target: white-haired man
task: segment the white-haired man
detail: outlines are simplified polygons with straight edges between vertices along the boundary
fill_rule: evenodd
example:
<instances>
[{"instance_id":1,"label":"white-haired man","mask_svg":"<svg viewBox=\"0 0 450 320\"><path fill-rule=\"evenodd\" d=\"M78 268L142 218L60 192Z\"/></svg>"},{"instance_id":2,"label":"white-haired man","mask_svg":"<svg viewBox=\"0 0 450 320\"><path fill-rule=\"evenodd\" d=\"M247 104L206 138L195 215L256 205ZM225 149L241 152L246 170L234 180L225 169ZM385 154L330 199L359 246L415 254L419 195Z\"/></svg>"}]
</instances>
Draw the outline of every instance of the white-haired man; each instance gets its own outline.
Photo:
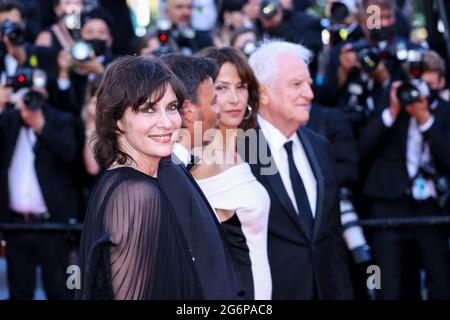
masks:
<instances>
[{"instance_id":1,"label":"white-haired man","mask_svg":"<svg viewBox=\"0 0 450 320\"><path fill-rule=\"evenodd\" d=\"M268 144L258 142L258 146L267 145L267 150L258 150L258 156L270 154L278 170L274 175L264 175L262 163L250 164L256 177L266 188L270 195L271 201L268 247L273 283L273 299L351 299L353 295L348 269L346 253L341 234L338 191L335 177L331 147L326 139L303 126L308 121L310 104L314 96L310 86L312 81L307 65L311 57L310 52L301 45L278 41L271 41L264 44L250 56L249 62L260 83L260 105L258 117L259 139L264 139Z\"/></svg>"}]
</instances>

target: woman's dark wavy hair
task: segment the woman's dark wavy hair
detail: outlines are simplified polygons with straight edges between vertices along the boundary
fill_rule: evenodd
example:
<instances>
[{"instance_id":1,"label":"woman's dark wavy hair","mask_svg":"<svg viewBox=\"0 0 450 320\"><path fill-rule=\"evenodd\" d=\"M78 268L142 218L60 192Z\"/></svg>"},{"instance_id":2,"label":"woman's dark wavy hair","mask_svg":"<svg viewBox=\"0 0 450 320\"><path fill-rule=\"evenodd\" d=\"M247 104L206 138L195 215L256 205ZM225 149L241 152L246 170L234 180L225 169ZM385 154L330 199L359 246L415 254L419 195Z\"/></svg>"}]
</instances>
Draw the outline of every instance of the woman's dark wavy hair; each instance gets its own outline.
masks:
<instances>
[{"instance_id":1,"label":"woman's dark wavy hair","mask_svg":"<svg viewBox=\"0 0 450 320\"><path fill-rule=\"evenodd\" d=\"M130 156L121 150L117 138L121 132L116 122L122 118L127 108L131 108L133 112L138 112L138 108L150 98L150 104L154 104L160 101L164 95L169 85L171 86L176 96L180 108L183 104L185 99L185 91L183 86L176 76L157 58L153 58L134 56L127 56L115 60L107 69L103 77L97 93L96 122L96 131L94 149L94 156L102 169L108 169L115 160L120 164L125 164L133 160Z\"/></svg>"},{"instance_id":2,"label":"woman's dark wavy hair","mask_svg":"<svg viewBox=\"0 0 450 320\"><path fill-rule=\"evenodd\" d=\"M199 55L213 59L217 63L219 71L217 73L214 77L215 80L223 64L228 62L234 65L242 82L247 84L249 96L248 104L252 107L252 113L249 119L242 121L239 127L244 130L256 127L256 115L259 109L259 84L251 68L247 62L247 59L243 53L237 49L232 47L223 47L221 48L209 47L200 51Z\"/></svg>"}]
</instances>

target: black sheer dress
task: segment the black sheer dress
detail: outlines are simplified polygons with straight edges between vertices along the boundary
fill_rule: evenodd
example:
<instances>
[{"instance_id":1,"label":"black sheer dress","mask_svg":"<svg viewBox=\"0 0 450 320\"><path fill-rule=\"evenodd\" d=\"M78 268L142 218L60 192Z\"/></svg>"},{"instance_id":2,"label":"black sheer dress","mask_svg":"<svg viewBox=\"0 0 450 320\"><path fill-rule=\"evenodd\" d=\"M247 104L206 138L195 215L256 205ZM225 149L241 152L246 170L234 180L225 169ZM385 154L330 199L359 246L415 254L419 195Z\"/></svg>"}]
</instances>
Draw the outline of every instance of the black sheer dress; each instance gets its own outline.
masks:
<instances>
[{"instance_id":1,"label":"black sheer dress","mask_svg":"<svg viewBox=\"0 0 450 320\"><path fill-rule=\"evenodd\" d=\"M77 299L203 299L203 294L190 252L172 208L164 194L159 189L156 179L129 167L121 167L106 171L100 179L92 193L85 218L80 247L80 259L82 287L77 293Z\"/></svg>"}]
</instances>

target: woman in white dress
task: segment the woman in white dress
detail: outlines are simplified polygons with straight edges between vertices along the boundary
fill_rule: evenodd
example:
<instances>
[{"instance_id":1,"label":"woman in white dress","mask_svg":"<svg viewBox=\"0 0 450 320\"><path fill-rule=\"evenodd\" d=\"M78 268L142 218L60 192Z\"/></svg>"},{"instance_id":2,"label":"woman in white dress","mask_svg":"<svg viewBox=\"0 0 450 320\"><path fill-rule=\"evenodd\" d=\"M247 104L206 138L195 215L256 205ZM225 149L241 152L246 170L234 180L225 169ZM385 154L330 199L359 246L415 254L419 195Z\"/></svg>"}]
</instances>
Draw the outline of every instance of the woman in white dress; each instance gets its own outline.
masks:
<instances>
[{"instance_id":1,"label":"woman in white dress","mask_svg":"<svg viewBox=\"0 0 450 320\"><path fill-rule=\"evenodd\" d=\"M219 129L214 136L211 143L202 150L198 164L193 167L191 171L222 224L230 242L237 260L243 283L249 293L248 297L259 300L266 299L271 299L272 289L272 282L267 250L267 239L270 198L264 187L257 181L248 164L241 159L237 151L237 139L238 129L248 130L256 126L256 113L258 109L258 83L243 54L235 48L225 47L220 49L210 48L204 50L199 54L214 59L219 67L219 71L214 80L215 89L217 94L217 102L220 108L219 121Z\"/></svg>"}]
</instances>

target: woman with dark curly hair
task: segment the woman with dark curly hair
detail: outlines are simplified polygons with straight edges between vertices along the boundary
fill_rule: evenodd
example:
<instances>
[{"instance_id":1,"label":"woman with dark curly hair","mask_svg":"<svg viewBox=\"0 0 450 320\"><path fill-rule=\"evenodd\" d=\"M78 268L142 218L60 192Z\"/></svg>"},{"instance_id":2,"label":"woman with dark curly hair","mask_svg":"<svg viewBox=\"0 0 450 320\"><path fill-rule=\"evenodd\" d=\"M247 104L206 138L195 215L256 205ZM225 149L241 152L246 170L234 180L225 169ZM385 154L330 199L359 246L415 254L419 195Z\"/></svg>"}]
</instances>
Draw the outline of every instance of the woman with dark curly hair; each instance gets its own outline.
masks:
<instances>
[{"instance_id":1,"label":"woman with dark curly hair","mask_svg":"<svg viewBox=\"0 0 450 320\"><path fill-rule=\"evenodd\" d=\"M82 288L77 293L77 297L83 299L201 299L203 295L191 254L172 208L166 197L157 185L158 165L161 158L170 155L174 138L181 125L179 109L184 101L184 89L179 81L159 60L140 57L124 57L113 62L106 71L98 91L96 114L96 134L94 154L102 169L106 170L91 194L85 219L80 248L80 260L82 276Z\"/></svg>"},{"instance_id":2,"label":"woman with dark curly hair","mask_svg":"<svg viewBox=\"0 0 450 320\"><path fill-rule=\"evenodd\" d=\"M271 299L272 289L271 273L268 259L267 244L268 220L270 205L270 199L266 190L256 179L247 163L242 160L238 152L238 136L247 130L253 130L256 125L256 115L259 105L258 82L244 55L237 49L229 47L218 48L206 48L199 54L212 59L219 65L219 70L214 80L214 84L217 95L217 103L220 109L219 116L219 130L213 140L201 153L201 159L191 172L203 191L222 224L235 251L242 280L248 293L254 293L254 299Z\"/></svg>"}]
</instances>

